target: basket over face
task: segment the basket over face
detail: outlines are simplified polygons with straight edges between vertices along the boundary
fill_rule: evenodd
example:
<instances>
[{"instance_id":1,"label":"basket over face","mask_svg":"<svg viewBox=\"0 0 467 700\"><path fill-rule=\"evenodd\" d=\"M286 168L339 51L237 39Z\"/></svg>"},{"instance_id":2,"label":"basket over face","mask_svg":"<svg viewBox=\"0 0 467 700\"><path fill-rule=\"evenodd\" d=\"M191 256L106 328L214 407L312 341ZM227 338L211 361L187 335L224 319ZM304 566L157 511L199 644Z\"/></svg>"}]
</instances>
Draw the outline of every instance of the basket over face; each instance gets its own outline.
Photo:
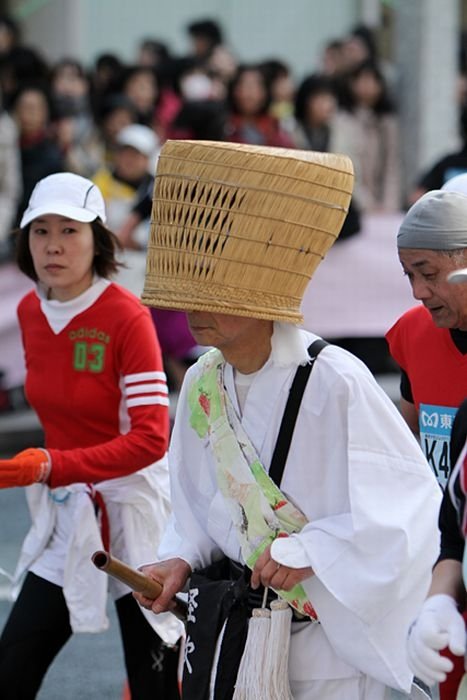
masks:
<instances>
[{"instance_id":1,"label":"basket over face","mask_svg":"<svg viewBox=\"0 0 467 700\"><path fill-rule=\"evenodd\" d=\"M184 141L166 141L162 149L157 167L143 301L146 305L187 311L200 310L264 319L301 322L300 304L308 281L339 233L349 206L353 182L353 168L349 158L342 155L218 142Z\"/></svg>"}]
</instances>

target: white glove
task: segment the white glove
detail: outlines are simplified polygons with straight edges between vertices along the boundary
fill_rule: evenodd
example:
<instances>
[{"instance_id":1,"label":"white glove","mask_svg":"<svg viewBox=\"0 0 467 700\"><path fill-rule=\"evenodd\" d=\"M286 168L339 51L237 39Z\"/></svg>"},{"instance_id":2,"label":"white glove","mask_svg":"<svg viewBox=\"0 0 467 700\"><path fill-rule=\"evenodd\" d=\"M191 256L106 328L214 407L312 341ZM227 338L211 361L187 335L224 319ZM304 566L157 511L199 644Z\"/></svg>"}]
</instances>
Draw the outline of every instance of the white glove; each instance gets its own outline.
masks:
<instances>
[{"instance_id":1,"label":"white glove","mask_svg":"<svg viewBox=\"0 0 467 700\"><path fill-rule=\"evenodd\" d=\"M448 646L453 655L464 656L466 649L466 633L465 624L462 616L458 611L455 600L449 595L439 594L428 598L424 603L418 616L410 628L407 643L408 662L413 674L429 685L445 681L447 674L454 668L451 660L440 655L440 651Z\"/></svg>"}]
</instances>

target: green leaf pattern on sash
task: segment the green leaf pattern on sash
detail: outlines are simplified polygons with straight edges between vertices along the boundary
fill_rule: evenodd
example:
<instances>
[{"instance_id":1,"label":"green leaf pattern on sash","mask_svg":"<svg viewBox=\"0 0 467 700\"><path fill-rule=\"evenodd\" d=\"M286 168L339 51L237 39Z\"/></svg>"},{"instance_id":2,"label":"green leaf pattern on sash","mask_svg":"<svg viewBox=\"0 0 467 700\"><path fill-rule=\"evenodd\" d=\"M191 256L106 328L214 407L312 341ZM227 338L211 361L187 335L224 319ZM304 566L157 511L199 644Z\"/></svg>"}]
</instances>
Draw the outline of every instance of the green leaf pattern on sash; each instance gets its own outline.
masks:
<instances>
[{"instance_id":1,"label":"green leaf pattern on sash","mask_svg":"<svg viewBox=\"0 0 467 700\"><path fill-rule=\"evenodd\" d=\"M206 371L193 383L188 392L188 402L190 410L190 425L200 437L204 437L208 432L210 423L220 417L221 413L220 399L218 390L216 372L212 372ZM204 355L201 359L205 365L207 367L218 360L219 351L213 349Z\"/></svg>"},{"instance_id":2,"label":"green leaf pattern on sash","mask_svg":"<svg viewBox=\"0 0 467 700\"><path fill-rule=\"evenodd\" d=\"M213 349L201 357L198 363L200 371L187 392L190 411L190 424L200 438L208 436L217 464L216 475L219 488L224 497L238 534L243 556L249 568L253 568L257 559L277 537L286 537L295 532L299 532L307 522L305 516L288 500L269 476L260 461L254 448L245 432L224 388L223 374L224 360L220 351ZM276 591L280 596L299 612L313 619L317 617L302 585L298 584L290 591Z\"/></svg>"}]
</instances>

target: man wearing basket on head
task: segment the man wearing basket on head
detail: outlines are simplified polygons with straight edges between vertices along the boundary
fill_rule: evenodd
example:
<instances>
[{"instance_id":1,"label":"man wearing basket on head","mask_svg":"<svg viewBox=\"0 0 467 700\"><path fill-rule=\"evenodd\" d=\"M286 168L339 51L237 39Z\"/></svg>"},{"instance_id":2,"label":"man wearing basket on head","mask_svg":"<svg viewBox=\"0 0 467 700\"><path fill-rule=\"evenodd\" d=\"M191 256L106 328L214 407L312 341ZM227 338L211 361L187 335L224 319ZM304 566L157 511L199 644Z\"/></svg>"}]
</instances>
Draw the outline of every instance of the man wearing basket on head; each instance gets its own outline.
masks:
<instances>
[{"instance_id":1,"label":"man wearing basket on head","mask_svg":"<svg viewBox=\"0 0 467 700\"><path fill-rule=\"evenodd\" d=\"M441 492L414 438L393 405L359 359L297 327L302 320L300 302L308 280L338 234L348 208L353 182L352 165L345 156L221 143L168 141L162 150L157 172L143 302L149 305L186 310L191 330L199 345L213 346L187 373L179 399L170 453L173 517L158 553L159 562L143 567L145 573L163 584L163 593L155 601L135 594L141 604L158 612L171 608L174 594L190 585L183 685L183 699L255 698L310 700L382 700L390 687L409 692L413 680L404 655L407 630L426 593L438 547L437 517ZM277 626L276 604L265 601L279 597L293 613L290 632L270 662ZM264 605L272 610L262 649L252 639L261 626L253 616L245 643L247 610ZM246 652L237 669L243 646L255 650L245 673ZM288 662L288 675L274 672Z\"/></svg>"}]
</instances>

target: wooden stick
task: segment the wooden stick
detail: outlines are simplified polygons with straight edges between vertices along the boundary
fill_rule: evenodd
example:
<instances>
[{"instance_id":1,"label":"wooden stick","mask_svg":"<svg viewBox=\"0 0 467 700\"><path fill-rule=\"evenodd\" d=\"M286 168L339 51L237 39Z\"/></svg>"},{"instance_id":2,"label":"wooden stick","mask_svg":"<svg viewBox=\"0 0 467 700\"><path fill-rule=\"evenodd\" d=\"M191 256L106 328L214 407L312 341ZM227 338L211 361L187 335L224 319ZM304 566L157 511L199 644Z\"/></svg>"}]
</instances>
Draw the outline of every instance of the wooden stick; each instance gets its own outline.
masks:
<instances>
[{"instance_id":1,"label":"wooden stick","mask_svg":"<svg viewBox=\"0 0 467 700\"><path fill-rule=\"evenodd\" d=\"M156 599L162 593L162 585L158 582L139 571L134 569L115 557L111 556L109 552L102 550L97 550L92 556L92 561L96 567L130 587L132 590L152 599ZM170 611L183 621L186 620L186 608L181 600L175 599L176 607Z\"/></svg>"}]
</instances>

